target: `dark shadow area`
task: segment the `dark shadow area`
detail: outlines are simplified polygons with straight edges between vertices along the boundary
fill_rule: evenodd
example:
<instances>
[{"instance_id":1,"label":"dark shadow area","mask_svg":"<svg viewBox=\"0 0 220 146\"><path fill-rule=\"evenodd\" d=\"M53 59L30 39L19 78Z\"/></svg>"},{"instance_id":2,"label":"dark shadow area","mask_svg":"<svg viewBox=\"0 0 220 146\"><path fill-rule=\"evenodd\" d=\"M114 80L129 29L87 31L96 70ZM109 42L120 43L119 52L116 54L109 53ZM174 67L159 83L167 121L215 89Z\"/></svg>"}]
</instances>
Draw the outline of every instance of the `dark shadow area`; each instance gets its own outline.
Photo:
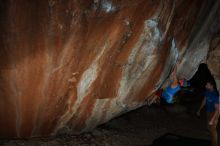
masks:
<instances>
[{"instance_id":1,"label":"dark shadow area","mask_svg":"<svg viewBox=\"0 0 220 146\"><path fill-rule=\"evenodd\" d=\"M200 65L197 71L193 77L189 81L189 82L191 86L192 92L190 92L187 90L182 93L181 92L180 99L180 104L186 107L187 109L187 113L190 114L194 114L196 111L199 105L200 105L203 98L203 94L205 90L205 86L207 81L213 81L215 84L215 81L211 73L206 64L200 64Z\"/></svg>"},{"instance_id":2,"label":"dark shadow area","mask_svg":"<svg viewBox=\"0 0 220 146\"><path fill-rule=\"evenodd\" d=\"M211 143L208 140L196 139L191 138L178 135L174 134L172 134L168 133L164 135L155 140L154 139L153 145L150 146L210 146Z\"/></svg>"},{"instance_id":3,"label":"dark shadow area","mask_svg":"<svg viewBox=\"0 0 220 146\"><path fill-rule=\"evenodd\" d=\"M208 80L210 80L214 81L214 79L209 69L208 70L208 66L205 64L200 64L200 65L197 71L193 77L190 81L191 85L196 89L197 92L197 90L201 91L205 90L205 85Z\"/></svg>"}]
</instances>

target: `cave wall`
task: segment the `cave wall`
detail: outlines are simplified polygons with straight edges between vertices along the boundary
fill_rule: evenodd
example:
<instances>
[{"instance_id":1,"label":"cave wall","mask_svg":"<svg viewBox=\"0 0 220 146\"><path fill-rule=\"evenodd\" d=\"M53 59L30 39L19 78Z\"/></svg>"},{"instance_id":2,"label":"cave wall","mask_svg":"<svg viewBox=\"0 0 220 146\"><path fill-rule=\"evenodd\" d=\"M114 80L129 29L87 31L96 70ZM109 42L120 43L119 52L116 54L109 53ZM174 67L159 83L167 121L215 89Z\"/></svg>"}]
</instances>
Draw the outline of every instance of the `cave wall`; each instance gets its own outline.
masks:
<instances>
[{"instance_id":1,"label":"cave wall","mask_svg":"<svg viewBox=\"0 0 220 146\"><path fill-rule=\"evenodd\" d=\"M207 64L216 82L217 88L220 94L220 8L218 8L215 15L217 16L212 20L214 20L211 24L210 31L212 35L211 34L210 41L209 50L206 61Z\"/></svg>"},{"instance_id":2,"label":"cave wall","mask_svg":"<svg viewBox=\"0 0 220 146\"><path fill-rule=\"evenodd\" d=\"M218 91L220 91L220 34L219 32L215 34L211 40L209 52L207 60L207 64L215 80L217 87Z\"/></svg>"},{"instance_id":3,"label":"cave wall","mask_svg":"<svg viewBox=\"0 0 220 146\"><path fill-rule=\"evenodd\" d=\"M59 133L76 133L89 130L119 115L143 105L153 92L165 84L173 67L177 64L178 70L178 75L189 79L196 71L200 63L205 60L210 49L210 39L217 30L210 31L210 26L214 23L219 5L219 0L181 0L175 1L169 0L66 0L0 0L0 7L0 101L0 138L15 137L29 137L53 135Z\"/></svg>"}]
</instances>

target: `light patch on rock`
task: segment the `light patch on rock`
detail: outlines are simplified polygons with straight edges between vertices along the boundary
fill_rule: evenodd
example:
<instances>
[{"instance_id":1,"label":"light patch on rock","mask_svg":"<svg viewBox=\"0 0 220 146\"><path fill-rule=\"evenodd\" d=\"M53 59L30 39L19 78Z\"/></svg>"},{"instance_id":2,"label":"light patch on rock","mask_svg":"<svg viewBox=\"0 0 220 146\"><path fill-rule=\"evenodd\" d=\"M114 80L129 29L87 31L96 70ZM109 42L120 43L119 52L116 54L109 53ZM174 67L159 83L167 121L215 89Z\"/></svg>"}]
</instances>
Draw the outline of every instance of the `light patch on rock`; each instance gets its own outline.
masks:
<instances>
[{"instance_id":1,"label":"light patch on rock","mask_svg":"<svg viewBox=\"0 0 220 146\"><path fill-rule=\"evenodd\" d=\"M176 48L176 44L175 39L172 39L170 51L169 51L170 53L168 57L167 58L166 62L164 66L165 66L164 70L162 72L160 79L156 85L156 89L161 88L161 86L166 85L164 84L168 84L168 80L166 79L168 79L171 72L173 68L177 62L179 56L179 52L177 46Z\"/></svg>"},{"instance_id":2,"label":"light patch on rock","mask_svg":"<svg viewBox=\"0 0 220 146\"><path fill-rule=\"evenodd\" d=\"M144 26L143 32L140 36L139 40L136 44L134 48L132 50L128 58L127 64L124 66L123 70L122 79L121 79L117 97L116 106L120 106L125 109L128 107L123 102L125 98L129 95L130 95L132 89L136 91L136 90L141 89L144 84L148 78L149 73L156 63L157 52L161 41L161 34L158 28L158 24L156 21L152 20L146 20ZM137 106L138 105L134 103L134 105L136 105Z\"/></svg>"},{"instance_id":3,"label":"light patch on rock","mask_svg":"<svg viewBox=\"0 0 220 146\"><path fill-rule=\"evenodd\" d=\"M194 48L190 49L187 50L186 53L183 58L180 65L179 66L178 74L184 77L188 80L191 79L198 69L199 66L202 61L206 60L209 48L209 40L210 39L206 38L199 43L195 45L194 44ZM185 69L187 66L187 70Z\"/></svg>"},{"instance_id":4,"label":"light patch on rock","mask_svg":"<svg viewBox=\"0 0 220 146\"><path fill-rule=\"evenodd\" d=\"M116 6L114 6L111 0L102 0L101 2L101 6L102 10L106 12L107 13L114 12L116 10Z\"/></svg>"},{"instance_id":5,"label":"light patch on rock","mask_svg":"<svg viewBox=\"0 0 220 146\"><path fill-rule=\"evenodd\" d=\"M87 93L91 85L96 78L97 76L97 68L98 68L96 63L94 64L92 64L83 74L81 79L79 83L78 82L77 90L78 96L77 94L78 99L82 99Z\"/></svg>"},{"instance_id":6,"label":"light patch on rock","mask_svg":"<svg viewBox=\"0 0 220 146\"><path fill-rule=\"evenodd\" d=\"M100 119L102 119L102 117L103 115L104 117L103 112L105 112L105 110L110 110L108 109L104 109L105 104L110 100L112 99L97 99L94 107L93 110L91 117L86 121L86 127L81 131L87 131L91 129L96 128L94 127L98 124L102 124L100 123Z\"/></svg>"},{"instance_id":7,"label":"light patch on rock","mask_svg":"<svg viewBox=\"0 0 220 146\"><path fill-rule=\"evenodd\" d=\"M93 82L95 81L100 70L99 67L99 63L98 63L101 57L104 53L109 47L110 44L107 40L107 42L103 47L100 52L88 68L89 69L85 70L80 80L77 85L77 99L75 103L71 108L71 110L69 110L59 119L58 124L55 129L53 133L55 133L60 129L66 125L66 124L76 112L80 105L83 100L84 97L88 94L89 94L91 89L90 88Z\"/></svg>"}]
</instances>

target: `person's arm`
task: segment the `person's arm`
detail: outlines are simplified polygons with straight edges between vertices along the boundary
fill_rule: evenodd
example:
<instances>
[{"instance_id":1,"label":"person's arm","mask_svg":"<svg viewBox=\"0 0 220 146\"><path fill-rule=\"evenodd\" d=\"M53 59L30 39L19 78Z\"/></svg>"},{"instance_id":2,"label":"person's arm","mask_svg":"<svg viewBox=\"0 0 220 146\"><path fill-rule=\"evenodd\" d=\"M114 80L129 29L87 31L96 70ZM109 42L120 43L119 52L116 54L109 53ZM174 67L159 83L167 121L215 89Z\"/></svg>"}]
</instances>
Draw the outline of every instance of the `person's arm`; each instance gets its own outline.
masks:
<instances>
[{"instance_id":1,"label":"person's arm","mask_svg":"<svg viewBox=\"0 0 220 146\"><path fill-rule=\"evenodd\" d=\"M215 104L215 111L212 117L211 118L210 122L209 120L209 125L213 125L215 120L219 117L219 112L220 108L219 104Z\"/></svg>"},{"instance_id":2,"label":"person's arm","mask_svg":"<svg viewBox=\"0 0 220 146\"><path fill-rule=\"evenodd\" d=\"M206 102L206 98L204 96L204 99L203 99L201 104L197 112L197 116L200 116L200 113L204 106L205 106Z\"/></svg>"}]
</instances>

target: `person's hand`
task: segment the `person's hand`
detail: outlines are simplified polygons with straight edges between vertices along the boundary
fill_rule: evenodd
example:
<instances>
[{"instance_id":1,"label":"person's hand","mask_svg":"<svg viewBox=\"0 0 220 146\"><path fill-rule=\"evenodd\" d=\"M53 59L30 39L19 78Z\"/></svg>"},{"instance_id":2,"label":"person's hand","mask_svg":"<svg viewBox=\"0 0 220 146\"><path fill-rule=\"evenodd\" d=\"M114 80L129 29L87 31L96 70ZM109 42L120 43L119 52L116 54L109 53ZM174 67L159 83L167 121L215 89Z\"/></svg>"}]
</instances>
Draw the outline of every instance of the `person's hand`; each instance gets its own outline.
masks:
<instances>
[{"instance_id":1,"label":"person's hand","mask_svg":"<svg viewBox=\"0 0 220 146\"><path fill-rule=\"evenodd\" d=\"M199 118L201 114L200 111L197 111L196 114Z\"/></svg>"}]
</instances>

